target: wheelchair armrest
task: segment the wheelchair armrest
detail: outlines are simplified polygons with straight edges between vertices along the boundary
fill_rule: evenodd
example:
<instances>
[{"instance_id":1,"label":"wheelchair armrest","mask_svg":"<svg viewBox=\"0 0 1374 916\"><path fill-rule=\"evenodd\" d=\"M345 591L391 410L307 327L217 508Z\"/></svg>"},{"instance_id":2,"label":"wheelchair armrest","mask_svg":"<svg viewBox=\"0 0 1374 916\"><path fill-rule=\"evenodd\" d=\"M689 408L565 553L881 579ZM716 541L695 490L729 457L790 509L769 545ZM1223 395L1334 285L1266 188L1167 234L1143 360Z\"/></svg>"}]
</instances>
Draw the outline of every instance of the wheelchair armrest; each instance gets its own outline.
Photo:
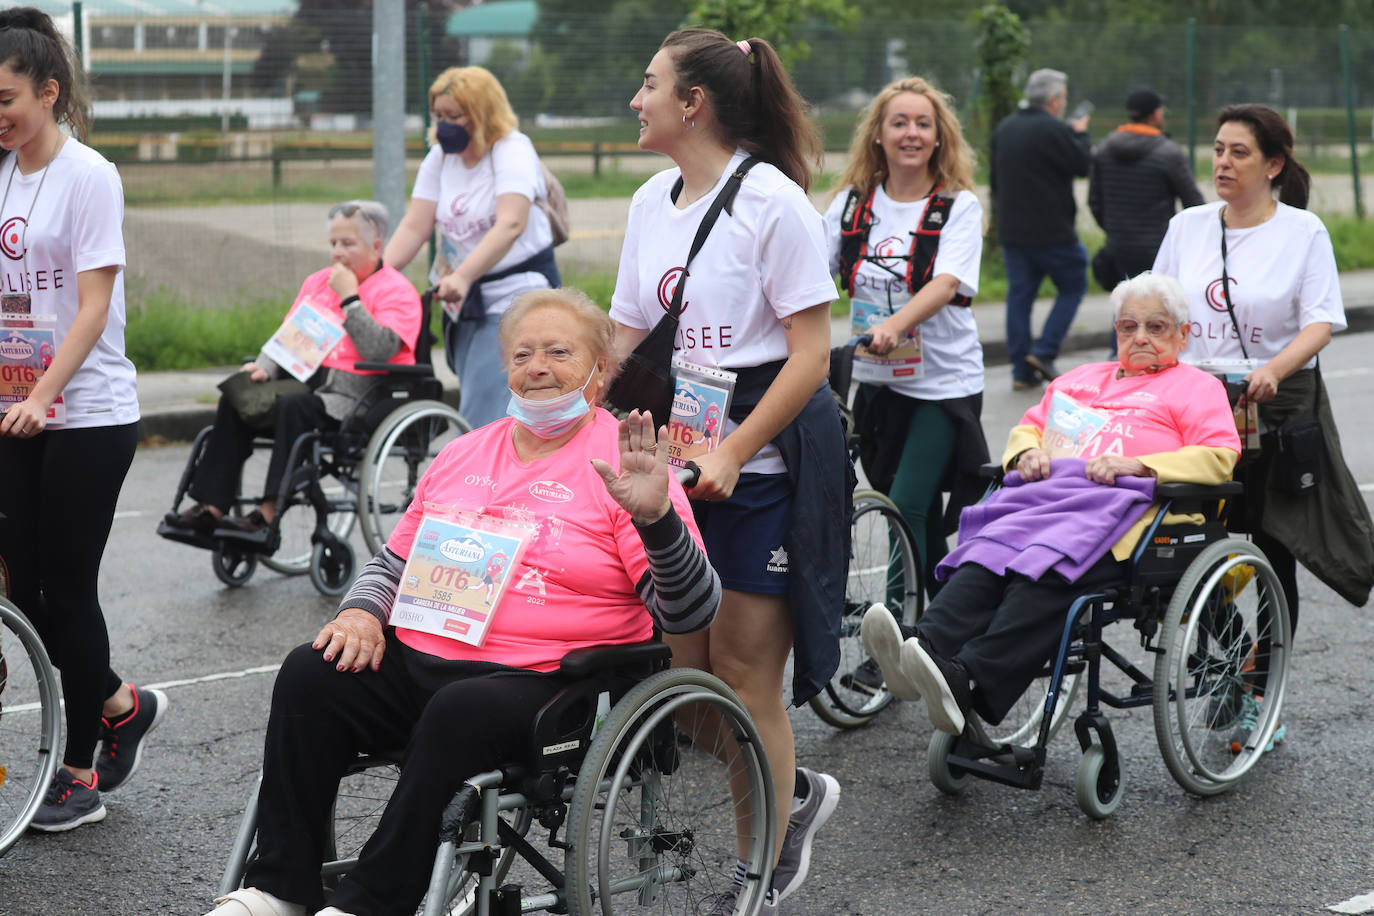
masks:
<instances>
[{"instance_id":1,"label":"wheelchair armrest","mask_svg":"<svg viewBox=\"0 0 1374 916\"><path fill-rule=\"evenodd\" d=\"M392 375L417 376L431 376L433 372L432 366L428 364L399 364L387 362L361 361L354 363L354 370L361 372L381 372Z\"/></svg>"},{"instance_id":2,"label":"wheelchair armrest","mask_svg":"<svg viewBox=\"0 0 1374 916\"><path fill-rule=\"evenodd\" d=\"M603 671L640 666L648 668L671 659L671 650L666 644L658 642L574 649L561 659L560 673L571 677L584 678Z\"/></svg>"},{"instance_id":3,"label":"wheelchair armrest","mask_svg":"<svg viewBox=\"0 0 1374 916\"><path fill-rule=\"evenodd\" d=\"M1242 495L1243 485L1236 481L1226 481L1218 484L1173 483L1161 484L1156 487L1155 495L1158 500L1214 500Z\"/></svg>"},{"instance_id":4,"label":"wheelchair armrest","mask_svg":"<svg viewBox=\"0 0 1374 916\"><path fill-rule=\"evenodd\" d=\"M1007 472L1000 464L994 463L987 463L980 466L978 470L978 476L983 479L1000 481Z\"/></svg>"}]
</instances>

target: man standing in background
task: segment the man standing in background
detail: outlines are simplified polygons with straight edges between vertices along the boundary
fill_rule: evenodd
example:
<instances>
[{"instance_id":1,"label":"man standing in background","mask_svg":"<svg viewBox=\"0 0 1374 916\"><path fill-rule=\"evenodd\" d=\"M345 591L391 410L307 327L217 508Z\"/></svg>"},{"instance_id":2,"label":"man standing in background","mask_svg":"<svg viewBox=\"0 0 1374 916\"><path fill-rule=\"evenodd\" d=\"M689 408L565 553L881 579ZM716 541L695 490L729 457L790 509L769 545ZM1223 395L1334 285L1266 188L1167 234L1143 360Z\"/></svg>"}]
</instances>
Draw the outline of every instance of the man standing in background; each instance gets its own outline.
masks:
<instances>
[{"instance_id":1,"label":"man standing in background","mask_svg":"<svg viewBox=\"0 0 1374 916\"><path fill-rule=\"evenodd\" d=\"M990 182L1008 282L1006 333L1015 390L1026 389L1058 375L1054 362L1087 287L1087 252L1075 233L1074 176L1087 176L1091 160L1087 112L1068 122L1061 120L1067 104L1067 76L1062 72L1043 68L1032 73L1027 81L1024 106L1003 120L995 130L991 146ZM1058 293L1038 339L1031 343L1031 315L1038 288L1048 274Z\"/></svg>"},{"instance_id":2,"label":"man standing in background","mask_svg":"<svg viewBox=\"0 0 1374 916\"><path fill-rule=\"evenodd\" d=\"M1185 208L1205 202L1183 150L1163 133L1166 99L1147 87L1132 91L1125 102L1129 120L1101 142L1092 156L1088 198L1089 208L1106 235L1105 245L1092 260L1094 278L1109 292L1118 282L1150 269L1175 209L1175 199Z\"/></svg>"}]
</instances>

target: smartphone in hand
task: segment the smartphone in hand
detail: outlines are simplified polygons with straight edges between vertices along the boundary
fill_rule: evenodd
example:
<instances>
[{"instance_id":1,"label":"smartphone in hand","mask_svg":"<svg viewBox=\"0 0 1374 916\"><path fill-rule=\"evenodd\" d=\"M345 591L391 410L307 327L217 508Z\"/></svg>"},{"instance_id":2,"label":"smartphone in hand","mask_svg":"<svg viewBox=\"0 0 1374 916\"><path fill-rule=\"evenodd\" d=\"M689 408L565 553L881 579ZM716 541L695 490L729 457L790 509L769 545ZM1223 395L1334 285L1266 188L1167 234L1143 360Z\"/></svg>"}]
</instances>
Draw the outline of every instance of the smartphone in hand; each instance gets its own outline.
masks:
<instances>
[{"instance_id":1,"label":"smartphone in hand","mask_svg":"<svg viewBox=\"0 0 1374 916\"><path fill-rule=\"evenodd\" d=\"M1079 102L1073 111L1068 120L1072 121L1076 121L1083 117L1091 114L1095 109L1095 104L1086 99Z\"/></svg>"}]
</instances>

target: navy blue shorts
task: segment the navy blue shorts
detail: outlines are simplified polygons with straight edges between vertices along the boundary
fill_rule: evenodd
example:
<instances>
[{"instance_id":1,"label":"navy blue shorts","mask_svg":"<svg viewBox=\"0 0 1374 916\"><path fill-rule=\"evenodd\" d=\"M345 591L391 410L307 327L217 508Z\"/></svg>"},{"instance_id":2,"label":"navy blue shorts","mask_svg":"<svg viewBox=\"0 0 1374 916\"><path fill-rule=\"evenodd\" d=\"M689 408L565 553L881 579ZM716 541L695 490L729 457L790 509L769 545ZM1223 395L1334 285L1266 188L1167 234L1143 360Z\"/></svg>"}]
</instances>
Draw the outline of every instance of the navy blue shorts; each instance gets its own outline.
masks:
<instances>
[{"instance_id":1,"label":"navy blue shorts","mask_svg":"<svg viewBox=\"0 0 1374 916\"><path fill-rule=\"evenodd\" d=\"M788 474L741 474L731 497L723 502L692 501L692 506L696 522L701 532L708 558L719 575L725 588L747 593L768 594L785 594L788 589L789 558L782 544L791 521L793 490Z\"/></svg>"}]
</instances>

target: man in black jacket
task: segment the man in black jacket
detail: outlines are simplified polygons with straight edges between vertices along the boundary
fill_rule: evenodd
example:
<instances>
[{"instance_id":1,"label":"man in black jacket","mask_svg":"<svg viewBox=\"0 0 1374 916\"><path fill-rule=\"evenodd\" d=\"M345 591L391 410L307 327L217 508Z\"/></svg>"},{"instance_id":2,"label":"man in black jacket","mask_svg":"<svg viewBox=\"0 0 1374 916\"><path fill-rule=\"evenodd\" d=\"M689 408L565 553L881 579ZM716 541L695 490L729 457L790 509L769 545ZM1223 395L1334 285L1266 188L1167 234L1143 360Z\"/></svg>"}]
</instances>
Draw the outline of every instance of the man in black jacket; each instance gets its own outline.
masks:
<instances>
[{"instance_id":1,"label":"man in black jacket","mask_svg":"<svg viewBox=\"0 0 1374 916\"><path fill-rule=\"evenodd\" d=\"M990 181L1008 282L1006 329L1014 389L1025 389L1057 375L1054 361L1087 287L1087 253L1075 231L1076 205L1073 194L1073 177L1088 175L1090 156L1087 113L1067 123L1061 120L1067 102L1067 77L1061 71L1042 69L1029 75L1024 106L998 124L992 140ZM1031 337L1031 313L1038 288L1047 274L1058 290L1055 302L1033 347Z\"/></svg>"},{"instance_id":2,"label":"man in black jacket","mask_svg":"<svg viewBox=\"0 0 1374 916\"><path fill-rule=\"evenodd\" d=\"M1178 199L1184 208L1202 204L1204 200L1182 149L1163 134L1165 99L1151 89L1143 88L1130 92L1126 105L1130 120L1101 142L1094 153L1091 162L1088 202L1091 212L1106 234L1106 245L1093 260L1094 277L1108 291L1121 281L1151 268Z\"/></svg>"}]
</instances>

